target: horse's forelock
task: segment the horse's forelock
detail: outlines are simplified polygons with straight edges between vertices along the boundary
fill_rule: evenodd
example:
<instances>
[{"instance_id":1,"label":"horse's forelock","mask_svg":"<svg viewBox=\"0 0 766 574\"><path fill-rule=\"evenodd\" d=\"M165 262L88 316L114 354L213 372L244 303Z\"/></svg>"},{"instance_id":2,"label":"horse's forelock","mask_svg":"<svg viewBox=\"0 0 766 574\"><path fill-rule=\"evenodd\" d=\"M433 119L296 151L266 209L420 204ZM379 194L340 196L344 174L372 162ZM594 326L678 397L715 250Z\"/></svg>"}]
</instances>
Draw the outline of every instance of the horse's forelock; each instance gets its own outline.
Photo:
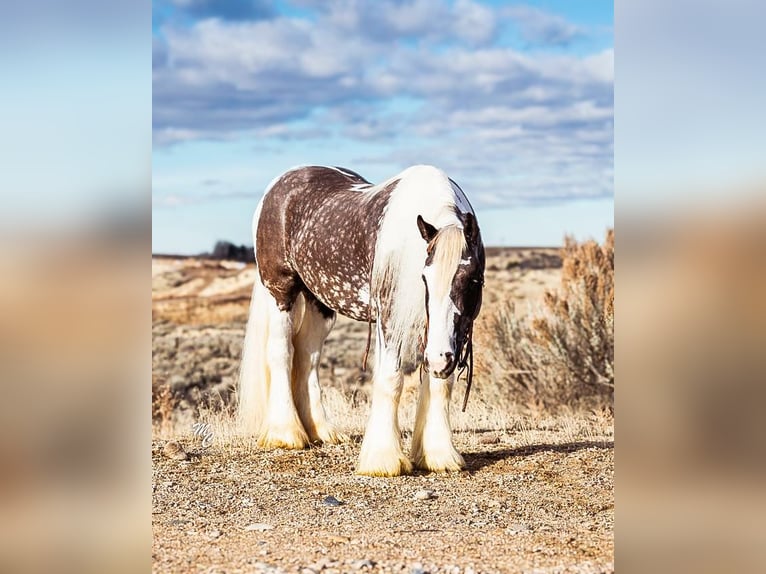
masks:
<instances>
[{"instance_id":1,"label":"horse's forelock","mask_svg":"<svg viewBox=\"0 0 766 574\"><path fill-rule=\"evenodd\" d=\"M433 295L438 298L442 298L449 293L455 273L467 247L465 235L462 228L456 225L448 225L439 230L432 243L430 256L431 264L435 266L435 284L428 287L433 290Z\"/></svg>"}]
</instances>

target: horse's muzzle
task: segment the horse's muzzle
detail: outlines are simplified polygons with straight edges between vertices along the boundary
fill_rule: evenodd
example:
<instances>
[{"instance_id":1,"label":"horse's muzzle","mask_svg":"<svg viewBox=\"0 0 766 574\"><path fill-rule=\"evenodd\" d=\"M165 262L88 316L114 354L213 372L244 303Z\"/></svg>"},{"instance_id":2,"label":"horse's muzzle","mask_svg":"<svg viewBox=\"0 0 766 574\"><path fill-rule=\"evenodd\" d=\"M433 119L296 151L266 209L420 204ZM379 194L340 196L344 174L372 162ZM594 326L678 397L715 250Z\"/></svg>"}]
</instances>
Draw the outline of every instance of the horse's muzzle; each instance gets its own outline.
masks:
<instances>
[{"instance_id":1,"label":"horse's muzzle","mask_svg":"<svg viewBox=\"0 0 766 574\"><path fill-rule=\"evenodd\" d=\"M453 353L448 352L439 358L443 360L443 365L439 365L440 368L436 369L429 363L429 372L431 376L441 379L446 379L453 373L457 365L457 359Z\"/></svg>"}]
</instances>

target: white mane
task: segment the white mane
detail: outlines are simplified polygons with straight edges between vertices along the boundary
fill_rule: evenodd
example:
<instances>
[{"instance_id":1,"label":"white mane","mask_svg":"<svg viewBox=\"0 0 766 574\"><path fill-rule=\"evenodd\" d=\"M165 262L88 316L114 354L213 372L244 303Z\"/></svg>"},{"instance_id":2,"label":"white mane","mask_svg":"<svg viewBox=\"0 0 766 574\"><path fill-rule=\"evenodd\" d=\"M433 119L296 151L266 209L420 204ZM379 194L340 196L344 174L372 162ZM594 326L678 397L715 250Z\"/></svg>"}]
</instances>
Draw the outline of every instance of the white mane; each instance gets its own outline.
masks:
<instances>
[{"instance_id":1,"label":"white mane","mask_svg":"<svg viewBox=\"0 0 766 574\"><path fill-rule=\"evenodd\" d=\"M438 284L450 285L464 245L462 224L456 212L474 212L461 190L440 170L431 166L420 165L411 167L377 187L381 188L396 179L400 181L393 191L383 216L378 235L371 281L373 301L391 301L390 315L385 326L388 340L401 351L402 363L415 363L419 337L424 333L426 319L425 304L425 287L421 277L426 258L426 243L420 234L416 223L418 214L440 231L435 257L442 274ZM448 230L459 230L459 241L456 234Z\"/></svg>"}]
</instances>

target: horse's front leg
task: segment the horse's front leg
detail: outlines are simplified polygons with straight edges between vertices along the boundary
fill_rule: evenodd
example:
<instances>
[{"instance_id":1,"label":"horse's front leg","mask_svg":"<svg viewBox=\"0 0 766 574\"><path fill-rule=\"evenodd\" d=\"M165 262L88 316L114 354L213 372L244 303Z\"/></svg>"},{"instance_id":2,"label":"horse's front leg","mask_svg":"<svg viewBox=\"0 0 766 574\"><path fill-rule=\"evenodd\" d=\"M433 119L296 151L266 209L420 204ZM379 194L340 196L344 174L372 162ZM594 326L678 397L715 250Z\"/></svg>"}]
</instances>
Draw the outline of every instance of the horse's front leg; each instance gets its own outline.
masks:
<instances>
[{"instance_id":1,"label":"horse's front leg","mask_svg":"<svg viewBox=\"0 0 766 574\"><path fill-rule=\"evenodd\" d=\"M459 470L465 466L464 459L453 446L449 412L451 394L454 380L454 373L444 380L428 375L421 376L421 381L417 412L412 442L412 458L416 467L432 471L444 471Z\"/></svg>"},{"instance_id":2,"label":"horse's front leg","mask_svg":"<svg viewBox=\"0 0 766 574\"><path fill-rule=\"evenodd\" d=\"M357 469L357 474L373 476L397 476L410 473L412 469L411 463L403 452L398 416L398 407L403 385L403 374L400 369L398 356L392 351L386 348L379 328L376 343L376 365L373 382L371 411L361 448Z\"/></svg>"}]
</instances>

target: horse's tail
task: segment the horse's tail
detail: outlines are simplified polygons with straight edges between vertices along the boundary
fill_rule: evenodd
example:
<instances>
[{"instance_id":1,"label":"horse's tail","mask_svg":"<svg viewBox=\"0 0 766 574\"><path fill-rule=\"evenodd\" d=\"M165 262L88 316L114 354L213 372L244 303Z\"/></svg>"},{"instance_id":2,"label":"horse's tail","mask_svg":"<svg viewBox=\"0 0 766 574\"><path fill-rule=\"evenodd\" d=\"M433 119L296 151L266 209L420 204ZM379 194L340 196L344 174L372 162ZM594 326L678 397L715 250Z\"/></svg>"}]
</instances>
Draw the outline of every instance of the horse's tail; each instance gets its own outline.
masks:
<instances>
[{"instance_id":1,"label":"horse's tail","mask_svg":"<svg viewBox=\"0 0 766 574\"><path fill-rule=\"evenodd\" d=\"M260 273L256 262L256 273L243 346L239 377L238 404L238 423L241 433L250 435L258 434L265 416L270 384L270 373L266 356L269 331L269 318L268 307L270 294L261 280ZM253 221L254 250L256 249L255 236L261 208L259 203Z\"/></svg>"}]
</instances>

